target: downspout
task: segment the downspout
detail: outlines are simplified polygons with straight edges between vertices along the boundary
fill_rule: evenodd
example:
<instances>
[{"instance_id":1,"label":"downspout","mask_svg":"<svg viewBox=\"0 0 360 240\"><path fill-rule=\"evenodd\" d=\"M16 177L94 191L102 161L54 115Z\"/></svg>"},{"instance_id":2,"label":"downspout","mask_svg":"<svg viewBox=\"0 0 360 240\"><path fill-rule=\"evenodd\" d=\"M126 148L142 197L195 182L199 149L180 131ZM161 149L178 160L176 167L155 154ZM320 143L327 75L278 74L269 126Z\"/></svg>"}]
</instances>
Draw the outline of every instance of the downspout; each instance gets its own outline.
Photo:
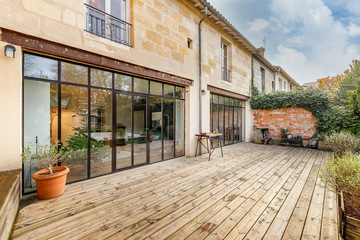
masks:
<instances>
[{"instance_id":1,"label":"downspout","mask_svg":"<svg viewBox=\"0 0 360 240\"><path fill-rule=\"evenodd\" d=\"M202 22L203 22L207 15L207 6L205 3L205 10L203 18L200 20L199 25L199 130L201 134L202 132L202 37L201 30L202 32L201 26ZM201 147L200 146L200 156L202 153Z\"/></svg>"}]
</instances>

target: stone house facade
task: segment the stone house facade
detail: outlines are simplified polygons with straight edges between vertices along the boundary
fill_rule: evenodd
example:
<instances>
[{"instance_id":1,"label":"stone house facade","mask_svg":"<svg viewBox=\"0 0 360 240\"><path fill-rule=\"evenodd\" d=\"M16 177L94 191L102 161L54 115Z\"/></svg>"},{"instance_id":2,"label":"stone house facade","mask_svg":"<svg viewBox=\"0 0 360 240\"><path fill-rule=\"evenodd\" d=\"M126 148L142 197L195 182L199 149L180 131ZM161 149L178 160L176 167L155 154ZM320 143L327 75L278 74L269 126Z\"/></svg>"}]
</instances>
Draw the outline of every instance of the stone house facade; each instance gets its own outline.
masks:
<instances>
[{"instance_id":1,"label":"stone house facade","mask_svg":"<svg viewBox=\"0 0 360 240\"><path fill-rule=\"evenodd\" d=\"M0 171L23 168L19 156L28 141L43 143L60 139L71 154L67 162L73 174L68 182L77 181L115 172L122 169L184 156L194 156L196 143L195 133L208 132L217 129L224 134L224 145L251 140L252 116L248 101L253 57L255 78L261 75L259 68L265 69L265 91L282 89L278 84L279 79L297 85L283 69L275 67L265 59L263 55L208 2L201 0L76 0L72 1L46 0L6 0L0 10L0 48L15 46L15 58L0 54L1 112L1 131L5 137L0 138L0 145L4 146L0 152ZM31 192L32 182L30 176L35 169L24 167L24 188ZM71 143L76 140L78 135L83 139L82 149L73 149ZM200 76L199 54L200 46L202 51ZM202 17L201 30L201 45L199 41L199 28Z\"/></svg>"}]
</instances>

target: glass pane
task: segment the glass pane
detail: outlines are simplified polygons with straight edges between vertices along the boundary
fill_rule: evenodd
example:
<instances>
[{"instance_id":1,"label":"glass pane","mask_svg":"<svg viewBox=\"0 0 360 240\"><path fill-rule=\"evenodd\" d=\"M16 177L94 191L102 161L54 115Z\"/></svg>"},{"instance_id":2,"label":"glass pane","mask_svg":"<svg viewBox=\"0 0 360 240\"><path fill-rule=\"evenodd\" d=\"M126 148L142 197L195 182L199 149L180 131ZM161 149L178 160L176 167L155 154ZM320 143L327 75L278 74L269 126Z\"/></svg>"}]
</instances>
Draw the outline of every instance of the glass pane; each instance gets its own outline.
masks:
<instances>
[{"instance_id":1,"label":"glass pane","mask_svg":"<svg viewBox=\"0 0 360 240\"><path fill-rule=\"evenodd\" d=\"M239 128L238 124L239 120L239 109L240 108L236 107L234 109L234 142L239 142Z\"/></svg>"},{"instance_id":2,"label":"glass pane","mask_svg":"<svg viewBox=\"0 0 360 240\"><path fill-rule=\"evenodd\" d=\"M134 107L133 105L134 113L134 165L145 163L147 162L147 148L146 143L148 138L147 123L147 99L146 97L134 96L133 100Z\"/></svg>"},{"instance_id":3,"label":"glass pane","mask_svg":"<svg viewBox=\"0 0 360 240\"><path fill-rule=\"evenodd\" d=\"M233 143L234 141L234 114L233 109L234 109L233 107L229 107L229 137L228 135L229 140L229 144Z\"/></svg>"},{"instance_id":4,"label":"glass pane","mask_svg":"<svg viewBox=\"0 0 360 240\"><path fill-rule=\"evenodd\" d=\"M172 85L164 84L164 96L169 97L174 97L174 86Z\"/></svg>"},{"instance_id":5,"label":"glass pane","mask_svg":"<svg viewBox=\"0 0 360 240\"><path fill-rule=\"evenodd\" d=\"M86 3L93 7L98 9L102 11L105 11L105 0L86 0Z\"/></svg>"},{"instance_id":6,"label":"glass pane","mask_svg":"<svg viewBox=\"0 0 360 240\"><path fill-rule=\"evenodd\" d=\"M112 88L112 73L110 72L92 68L91 71L91 85L94 86L106 88Z\"/></svg>"},{"instance_id":7,"label":"glass pane","mask_svg":"<svg viewBox=\"0 0 360 240\"><path fill-rule=\"evenodd\" d=\"M228 97L224 97L224 104L227 105L229 104L229 100Z\"/></svg>"},{"instance_id":8,"label":"glass pane","mask_svg":"<svg viewBox=\"0 0 360 240\"><path fill-rule=\"evenodd\" d=\"M161 97L162 93L162 84L160 83L151 81L150 84L150 94L156 95L160 95Z\"/></svg>"},{"instance_id":9,"label":"glass pane","mask_svg":"<svg viewBox=\"0 0 360 240\"><path fill-rule=\"evenodd\" d=\"M114 85L115 85L115 89L126 91L132 91L132 77L130 76L119 74L115 74Z\"/></svg>"},{"instance_id":10,"label":"glass pane","mask_svg":"<svg viewBox=\"0 0 360 240\"><path fill-rule=\"evenodd\" d=\"M58 61L51 59L43 57L28 54L24 54L24 76L37 78L49 80L58 80Z\"/></svg>"},{"instance_id":11,"label":"glass pane","mask_svg":"<svg viewBox=\"0 0 360 240\"><path fill-rule=\"evenodd\" d=\"M178 98L184 99L185 97L185 88L181 87L176 87L175 90L175 97Z\"/></svg>"},{"instance_id":12,"label":"glass pane","mask_svg":"<svg viewBox=\"0 0 360 240\"><path fill-rule=\"evenodd\" d=\"M224 104L224 97L223 96L219 96L219 104Z\"/></svg>"},{"instance_id":13,"label":"glass pane","mask_svg":"<svg viewBox=\"0 0 360 240\"><path fill-rule=\"evenodd\" d=\"M185 131L184 126L184 121L185 107L184 100L176 100L176 117L175 124L176 122L175 146L175 155L176 157L185 155L185 148L184 135Z\"/></svg>"},{"instance_id":14,"label":"glass pane","mask_svg":"<svg viewBox=\"0 0 360 240\"><path fill-rule=\"evenodd\" d=\"M70 182L87 178L88 146L87 111L88 113L88 88L84 87L72 86L64 84L63 83L61 91L61 137L65 152L63 161L70 169L67 178L67 182Z\"/></svg>"},{"instance_id":15,"label":"glass pane","mask_svg":"<svg viewBox=\"0 0 360 240\"><path fill-rule=\"evenodd\" d=\"M116 168L118 169L131 166L132 164L132 105L132 96L128 95L121 94L117 94L116 97L117 104L116 107Z\"/></svg>"},{"instance_id":16,"label":"glass pane","mask_svg":"<svg viewBox=\"0 0 360 240\"><path fill-rule=\"evenodd\" d=\"M164 150L164 159L169 159L174 158L174 99L164 98L164 103L163 110L164 114L163 119L163 126Z\"/></svg>"},{"instance_id":17,"label":"glass pane","mask_svg":"<svg viewBox=\"0 0 360 240\"><path fill-rule=\"evenodd\" d=\"M150 124L151 122L150 129L150 161L151 163L159 161L163 160L162 159L162 105L162 97L150 97Z\"/></svg>"},{"instance_id":18,"label":"glass pane","mask_svg":"<svg viewBox=\"0 0 360 240\"><path fill-rule=\"evenodd\" d=\"M219 96L214 94L212 95L213 97L213 103L218 104L218 102Z\"/></svg>"},{"instance_id":19,"label":"glass pane","mask_svg":"<svg viewBox=\"0 0 360 240\"><path fill-rule=\"evenodd\" d=\"M64 82L69 82L74 83L87 85L88 83L88 68L83 66L70 63L62 62L61 65L61 80Z\"/></svg>"},{"instance_id":20,"label":"glass pane","mask_svg":"<svg viewBox=\"0 0 360 240\"><path fill-rule=\"evenodd\" d=\"M115 17L124 21L126 21L126 17L125 12L126 14L126 4L125 0L111 0L111 15Z\"/></svg>"},{"instance_id":21,"label":"glass pane","mask_svg":"<svg viewBox=\"0 0 360 240\"><path fill-rule=\"evenodd\" d=\"M112 134L112 91L108 90L95 89L91 89L91 101L90 124L91 133L90 137L91 143L90 142L91 152L90 158L91 166L91 176L95 176L111 172L112 154L111 148Z\"/></svg>"},{"instance_id":22,"label":"glass pane","mask_svg":"<svg viewBox=\"0 0 360 240\"><path fill-rule=\"evenodd\" d=\"M225 112L225 124L224 122L225 129L224 133L225 133L224 137L225 141L225 145L229 144L229 136L230 132L229 123L229 108L227 105L225 108L224 114Z\"/></svg>"},{"instance_id":23,"label":"glass pane","mask_svg":"<svg viewBox=\"0 0 360 240\"><path fill-rule=\"evenodd\" d=\"M38 143L44 145L49 143L49 138L53 141L58 138L58 85L54 83L26 80L24 82L24 142L26 147L29 142L32 146L32 151L35 152L36 150L35 144ZM30 192L36 189L35 181L32 178L33 173L39 170L33 166L24 165L24 192Z\"/></svg>"},{"instance_id":24,"label":"glass pane","mask_svg":"<svg viewBox=\"0 0 360 240\"><path fill-rule=\"evenodd\" d=\"M229 105L233 106L233 98L229 98Z\"/></svg>"},{"instance_id":25,"label":"glass pane","mask_svg":"<svg viewBox=\"0 0 360 240\"><path fill-rule=\"evenodd\" d=\"M218 105L216 104L210 104L212 105L211 114L211 130L212 132L216 130L219 130L218 117ZM218 141L216 140L214 142L214 146L212 147L218 147Z\"/></svg>"},{"instance_id":26,"label":"glass pane","mask_svg":"<svg viewBox=\"0 0 360 240\"><path fill-rule=\"evenodd\" d=\"M134 92L136 92L148 94L149 90L148 92L148 80L146 80L138 78L134 78Z\"/></svg>"},{"instance_id":27,"label":"glass pane","mask_svg":"<svg viewBox=\"0 0 360 240\"><path fill-rule=\"evenodd\" d=\"M223 140L223 144L224 142L224 134L225 136L224 127L224 107L223 105L219 105L218 107L219 117L219 133L222 133L223 134L222 138Z\"/></svg>"}]
</instances>

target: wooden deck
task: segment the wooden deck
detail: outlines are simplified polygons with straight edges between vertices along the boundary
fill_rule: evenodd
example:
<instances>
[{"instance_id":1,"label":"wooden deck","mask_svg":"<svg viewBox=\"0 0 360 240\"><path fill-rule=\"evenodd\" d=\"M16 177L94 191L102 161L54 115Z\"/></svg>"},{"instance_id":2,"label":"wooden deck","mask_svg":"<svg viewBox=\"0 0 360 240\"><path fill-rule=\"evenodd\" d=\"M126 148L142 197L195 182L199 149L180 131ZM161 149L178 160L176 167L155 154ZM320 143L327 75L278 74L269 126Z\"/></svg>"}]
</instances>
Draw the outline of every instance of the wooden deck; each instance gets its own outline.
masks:
<instances>
[{"instance_id":1,"label":"wooden deck","mask_svg":"<svg viewBox=\"0 0 360 240\"><path fill-rule=\"evenodd\" d=\"M34 201L21 209L16 223L14 227L13 238L20 239L186 239L337 239L336 193L323 184L318 177L318 168L327 158L332 157L331 153L309 149L241 143L224 148L224 157L220 157L220 153L217 149L212 156L211 161L207 161L207 155L195 158L180 158L138 168L69 185L63 195L53 200Z\"/></svg>"}]
</instances>

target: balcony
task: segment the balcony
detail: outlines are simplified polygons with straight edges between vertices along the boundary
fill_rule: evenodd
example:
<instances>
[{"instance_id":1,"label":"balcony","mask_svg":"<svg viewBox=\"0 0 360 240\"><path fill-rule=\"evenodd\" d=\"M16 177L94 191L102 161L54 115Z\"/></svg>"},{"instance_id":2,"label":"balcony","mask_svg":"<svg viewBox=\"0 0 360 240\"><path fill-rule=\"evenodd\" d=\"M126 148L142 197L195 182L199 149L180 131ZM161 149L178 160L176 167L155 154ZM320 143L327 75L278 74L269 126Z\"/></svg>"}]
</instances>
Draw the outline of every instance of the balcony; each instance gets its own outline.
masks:
<instances>
[{"instance_id":1,"label":"balcony","mask_svg":"<svg viewBox=\"0 0 360 240\"><path fill-rule=\"evenodd\" d=\"M114 17L104 12L85 4L86 6L86 31L96 35L100 37L106 38L118 43L125 44L123 45L131 46L130 36L131 24L124 21L120 19Z\"/></svg>"},{"instance_id":2,"label":"balcony","mask_svg":"<svg viewBox=\"0 0 360 240\"><path fill-rule=\"evenodd\" d=\"M223 81L232 82L230 81L231 77L231 71L227 69L222 67L222 79Z\"/></svg>"}]
</instances>

